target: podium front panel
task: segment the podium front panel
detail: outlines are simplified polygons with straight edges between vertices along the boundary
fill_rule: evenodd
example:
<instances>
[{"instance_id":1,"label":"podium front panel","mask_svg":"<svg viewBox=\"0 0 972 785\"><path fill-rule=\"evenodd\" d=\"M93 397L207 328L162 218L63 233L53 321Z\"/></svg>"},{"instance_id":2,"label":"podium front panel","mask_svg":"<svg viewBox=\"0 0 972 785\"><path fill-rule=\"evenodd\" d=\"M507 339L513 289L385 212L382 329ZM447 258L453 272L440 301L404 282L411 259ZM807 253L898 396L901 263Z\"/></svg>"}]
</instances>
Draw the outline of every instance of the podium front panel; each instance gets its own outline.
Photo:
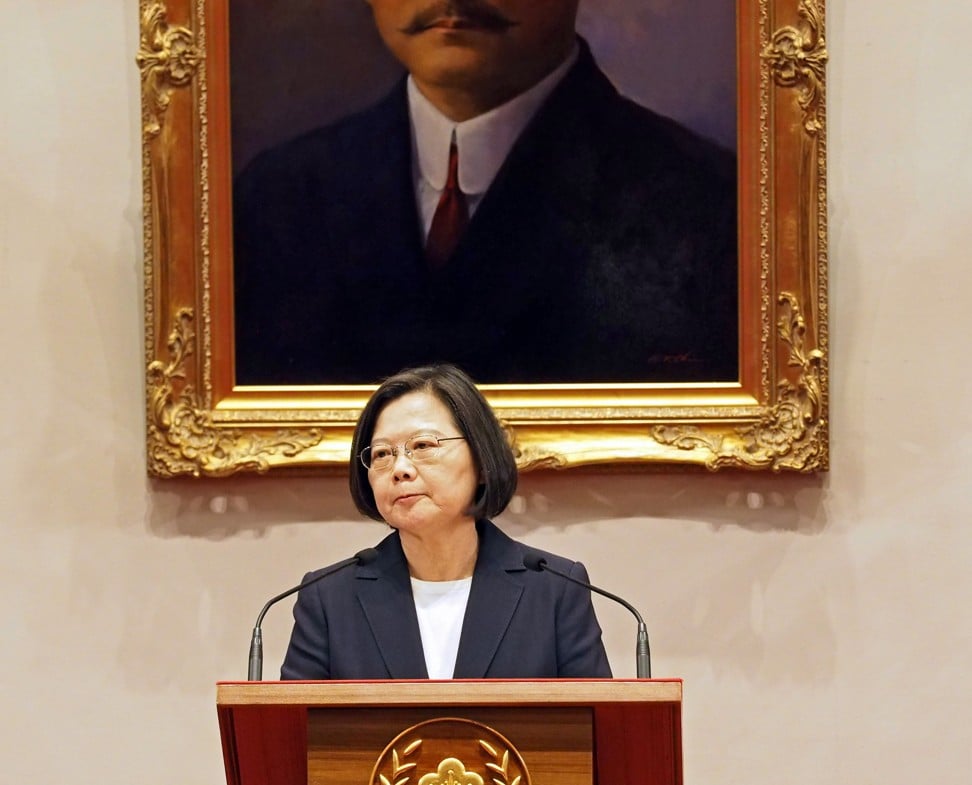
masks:
<instances>
[{"instance_id":1,"label":"podium front panel","mask_svg":"<svg viewBox=\"0 0 972 785\"><path fill-rule=\"evenodd\" d=\"M357 709L329 708L308 710L308 785L360 785L382 781L382 774L391 784L407 777L409 783L433 781L443 761L456 760L455 782L466 782L459 772L471 772L488 776L484 781L510 785L519 777L523 785L593 785L593 709L572 707L526 707L513 710L495 707L423 707L386 709L382 708ZM366 781L360 775L365 769L375 775Z\"/></svg>"}]
</instances>

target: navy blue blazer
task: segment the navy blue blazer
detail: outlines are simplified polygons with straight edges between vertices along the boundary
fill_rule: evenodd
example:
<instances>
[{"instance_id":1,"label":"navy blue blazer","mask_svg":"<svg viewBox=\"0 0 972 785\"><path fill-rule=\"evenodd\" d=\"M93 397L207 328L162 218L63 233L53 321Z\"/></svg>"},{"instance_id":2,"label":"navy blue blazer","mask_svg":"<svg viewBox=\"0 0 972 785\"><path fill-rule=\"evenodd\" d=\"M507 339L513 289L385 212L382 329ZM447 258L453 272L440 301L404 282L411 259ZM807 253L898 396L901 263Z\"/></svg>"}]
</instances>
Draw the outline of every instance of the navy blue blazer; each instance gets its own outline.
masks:
<instances>
[{"instance_id":1,"label":"navy blue blazer","mask_svg":"<svg viewBox=\"0 0 972 785\"><path fill-rule=\"evenodd\" d=\"M736 161L730 153L618 94L582 42L580 57L519 138L480 205L450 262L439 273L427 270L413 185L409 117L404 80L385 100L362 113L260 154L234 183L234 247L237 381L242 384L372 383L405 367L436 361L456 362L481 383L712 381L737 379Z\"/></svg>"},{"instance_id":2,"label":"navy blue blazer","mask_svg":"<svg viewBox=\"0 0 972 785\"><path fill-rule=\"evenodd\" d=\"M500 531L492 522L484 520L477 523L480 544L458 650L454 678L500 678L611 677L611 672L588 590L549 573L527 570L522 561L527 548ZM280 674L283 680L366 679L428 679L407 565L397 531L377 545L378 559L368 565L347 568L299 592L294 609L294 629ZM544 552L550 566L587 582L584 565Z\"/></svg>"}]
</instances>

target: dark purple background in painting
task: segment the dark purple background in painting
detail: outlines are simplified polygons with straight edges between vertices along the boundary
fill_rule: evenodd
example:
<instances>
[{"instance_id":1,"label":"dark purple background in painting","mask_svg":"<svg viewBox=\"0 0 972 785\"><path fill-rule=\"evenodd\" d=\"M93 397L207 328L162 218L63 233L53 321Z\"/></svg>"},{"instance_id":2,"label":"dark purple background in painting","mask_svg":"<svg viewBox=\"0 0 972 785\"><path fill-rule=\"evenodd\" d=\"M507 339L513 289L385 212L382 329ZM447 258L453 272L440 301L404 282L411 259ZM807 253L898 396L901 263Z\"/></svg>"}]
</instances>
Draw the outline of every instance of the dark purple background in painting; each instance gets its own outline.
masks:
<instances>
[{"instance_id":1,"label":"dark purple background in painting","mask_svg":"<svg viewBox=\"0 0 972 785\"><path fill-rule=\"evenodd\" d=\"M262 149L371 104L384 94L402 71L378 38L366 0L230 0L232 134L234 173ZM735 0L582 0L577 29L588 40L599 63L621 92L642 104L671 117L730 148L736 147L736 53Z\"/></svg>"}]
</instances>

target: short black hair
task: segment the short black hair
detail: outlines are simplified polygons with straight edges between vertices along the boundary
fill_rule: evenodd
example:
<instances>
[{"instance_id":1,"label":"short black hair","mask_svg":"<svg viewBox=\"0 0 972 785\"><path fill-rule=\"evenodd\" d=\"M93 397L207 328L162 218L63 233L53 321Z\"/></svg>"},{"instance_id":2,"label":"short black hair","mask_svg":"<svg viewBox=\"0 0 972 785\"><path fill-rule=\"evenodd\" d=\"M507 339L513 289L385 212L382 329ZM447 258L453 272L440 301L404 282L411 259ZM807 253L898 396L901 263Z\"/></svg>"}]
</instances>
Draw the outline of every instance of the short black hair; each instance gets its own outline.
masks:
<instances>
[{"instance_id":1,"label":"short black hair","mask_svg":"<svg viewBox=\"0 0 972 785\"><path fill-rule=\"evenodd\" d=\"M370 445L378 417L389 403L412 392L426 392L436 397L450 410L456 425L469 446L480 480L469 512L476 520L496 516L506 508L516 489L517 471L514 455L507 435L489 404L468 375L456 366L449 364L436 364L403 370L382 382L368 401L357 422L352 440L349 483L351 495L359 511L376 520L383 520L377 507L366 469L358 457L363 449Z\"/></svg>"}]
</instances>

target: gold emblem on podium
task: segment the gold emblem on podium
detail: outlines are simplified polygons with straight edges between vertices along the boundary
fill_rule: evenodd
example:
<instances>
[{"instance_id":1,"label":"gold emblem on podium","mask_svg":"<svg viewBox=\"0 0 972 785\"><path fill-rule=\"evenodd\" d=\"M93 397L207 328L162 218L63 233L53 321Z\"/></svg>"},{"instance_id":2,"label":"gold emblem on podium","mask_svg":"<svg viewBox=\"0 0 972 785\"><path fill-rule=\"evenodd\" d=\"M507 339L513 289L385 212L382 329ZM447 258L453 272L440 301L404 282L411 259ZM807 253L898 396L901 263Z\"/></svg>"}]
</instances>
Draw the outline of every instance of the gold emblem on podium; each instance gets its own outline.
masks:
<instances>
[{"instance_id":1,"label":"gold emblem on podium","mask_svg":"<svg viewBox=\"0 0 972 785\"><path fill-rule=\"evenodd\" d=\"M520 754L508 739L487 725L463 718L446 717L425 721L403 731L390 742L379 757L372 772L369 785L530 785L529 773Z\"/></svg>"},{"instance_id":2,"label":"gold emblem on podium","mask_svg":"<svg viewBox=\"0 0 972 785\"><path fill-rule=\"evenodd\" d=\"M455 758L447 758L440 762L436 772L423 775L419 780L418 785L484 785L484 780L480 775L474 772L467 772L463 762Z\"/></svg>"}]
</instances>

